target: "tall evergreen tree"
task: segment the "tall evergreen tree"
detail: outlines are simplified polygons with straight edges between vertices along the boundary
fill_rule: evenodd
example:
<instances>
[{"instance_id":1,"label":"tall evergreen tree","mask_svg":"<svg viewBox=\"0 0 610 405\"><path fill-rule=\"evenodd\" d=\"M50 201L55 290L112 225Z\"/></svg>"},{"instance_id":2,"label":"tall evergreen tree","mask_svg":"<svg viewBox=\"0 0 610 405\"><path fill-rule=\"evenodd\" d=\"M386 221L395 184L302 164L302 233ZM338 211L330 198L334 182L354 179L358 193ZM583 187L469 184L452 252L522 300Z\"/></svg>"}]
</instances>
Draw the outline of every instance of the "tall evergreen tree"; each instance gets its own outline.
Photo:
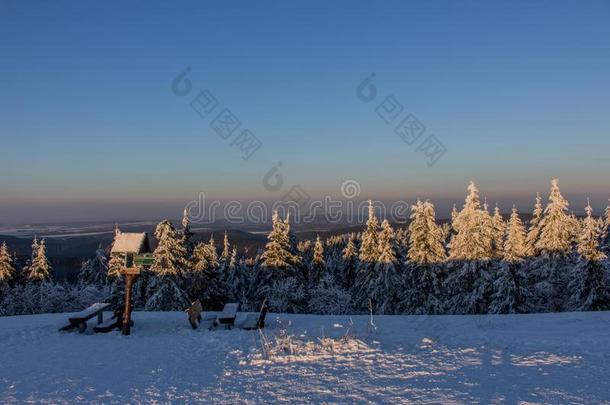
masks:
<instances>
[{"instance_id":1,"label":"tall evergreen tree","mask_svg":"<svg viewBox=\"0 0 610 405\"><path fill-rule=\"evenodd\" d=\"M178 284L179 278L184 275L187 266L186 255L186 250L183 244L182 236L175 229L172 223L168 220L164 220L156 226L155 235L158 241L158 245L153 254L153 262L150 271L155 278L148 284L146 295L147 296L146 305L146 310L182 310L189 305L187 296Z\"/></svg>"},{"instance_id":2,"label":"tall evergreen tree","mask_svg":"<svg viewBox=\"0 0 610 405\"><path fill-rule=\"evenodd\" d=\"M493 292L489 308L489 312L503 314L520 312L526 309L526 302L528 295L528 291L526 287L527 279L523 271L523 259L525 255L526 243L526 232L523 224L515 207L513 206L511 214L506 231L506 237L503 249L503 261L499 263L497 275L493 285Z\"/></svg>"},{"instance_id":3,"label":"tall evergreen tree","mask_svg":"<svg viewBox=\"0 0 610 405\"><path fill-rule=\"evenodd\" d=\"M599 241L603 232L602 228L603 224L592 216L592 208L589 203L586 208L586 217L583 222L582 232L581 232L578 243L578 252L579 256L576 265L570 275L569 290L571 293L568 305L569 310L606 310L610 309L610 282L608 275L607 263L605 261L606 255L599 250Z\"/></svg>"},{"instance_id":4,"label":"tall evergreen tree","mask_svg":"<svg viewBox=\"0 0 610 405\"><path fill-rule=\"evenodd\" d=\"M573 266L571 258L572 246L575 237L573 220L567 212L569 204L561 194L558 179L552 179L549 200L539 224L540 230L539 238L536 244L536 248L542 255L530 261L527 272L530 278L531 296L531 302L534 306L535 310L541 312L562 310L567 300L567 283L568 269Z\"/></svg>"},{"instance_id":5,"label":"tall evergreen tree","mask_svg":"<svg viewBox=\"0 0 610 405\"><path fill-rule=\"evenodd\" d=\"M99 286L104 286L108 284L108 261L104 251L100 245L96 251L96 256L93 258L86 261L81 268L78 275L78 282L85 284L91 284Z\"/></svg>"},{"instance_id":6,"label":"tall evergreen tree","mask_svg":"<svg viewBox=\"0 0 610 405\"><path fill-rule=\"evenodd\" d=\"M46 281L51 278L51 274L52 268L47 258L46 253L46 246L44 238L39 243L35 240L33 246L37 249L35 254L32 255L33 259L29 267L28 272L28 280L36 282L42 281Z\"/></svg>"},{"instance_id":7,"label":"tall evergreen tree","mask_svg":"<svg viewBox=\"0 0 610 405\"><path fill-rule=\"evenodd\" d=\"M411 208L411 221L409 225L409 248L407 256L408 260L406 267L403 292L399 305L401 312L417 314L434 314L442 312L441 290L442 284L441 263L447 259L444 244L444 233L436 223L434 207L430 202L417 201Z\"/></svg>"},{"instance_id":8,"label":"tall evergreen tree","mask_svg":"<svg viewBox=\"0 0 610 405\"><path fill-rule=\"evenodd\" d=\"M183 274L187 266L186 255L186 251L182 242L182 238L175 229L172 223L167 219L157 225L155 232L155 236L159 243L153 253L153 263L150 269L157 277L172 276L179 276Z\"/></svg>"},{"instance_id":9,"label":"tall evergreen tree","mask_svg":"<svg viewBox=\"0 0 610 405\"><path fill-rule=\"evenodd\" d=\"M368 296L372 301L375 312L379 314L390 314L395 312L395 304L398 298L399 282L400 280L397 265L397 260L395 252L395 238L394 231L386 219L382 223L378 239L378 257L375 264L371 280L368 286Z\"/></svg>"},{"instance_id":10,"label":"tall evergreen tree","mask_svg":"<svg viewBox=\"0 0 610 405\"><path fill-rule=\"evenodd\" d=\"M342 257L342 285L344 289L351 289L355 283L356 273L358 266L358 255L359 257L358 249L356 245L356 237L354 233L349 236L346 247L343 249L341 259Z\"/></svg>"},{"instance_id":11,"label":"tall evergreen tree","mask_svg":"<svg viewBox=\"0 0 610 405\"><path fill-rule=\"evenodd\" d=\"M570 217L567 213L569 204L566 199L562 196L559 187L559 183L557 179L553 179L548 203L544 211L544 215L540 222L540 237L536 245L538 250L548 253L553 253L568 254L571 250L571 243L573 239L573 229Z\"/></svg>"},{"instance_id":12,"label":"tall evergreen tree","mask_svg":"<svg viewBox=\"0 0 610 405\"><path fill-rule=\"evenodd\" d=\"M488 212L481 208L479 196L479 192L472 180L468 187L468 192L463 209L458 214L452 224L455 234L452 238L450 245L450 259L455 260L480 260L492 258L492 227L491 218Z\"/></svg>"},{"instance_id":13,"label":"tall evergreen tree","mask_svg":"<svg viewBox=\"0 0 610 405\"><path fill-rule=\"evenodd\" d=\"M222 306L224 299L224 276L220 271L220 267L215 242L212 235L208 243L201 242L195 246L193 253L191 270L188 277L189 283L187 288L187 292L191 299L200 299L205 308L215 309Z\"/></svg>"},{"instance_id":14,"label":"tall evergreen tree","mask_svg":"<svg viewBox=\"0 0 610 405\"><path fill-rule=\"evenodd\" d=\"M506 238L503 249L504 260L508 262L515 262L524 258L526 254L526 234L524 226L514 205L513 207L506 232Z\"/></svg>"},{"instance_id":15,"label":"tall evergreen tree","mask_svg":"<svg viewBox=\"0 0 610 405\"><path fill-rule=\"evenodd\" d=\"M416 204L411 207L412 212L410 217L411 221L409 225L409 248L407 256L409 260L415 263L422 264L438 263L446 260L446 254L443 242L443 233L440 227L436 224L434 206L429 201L423 202L418 200Z\"/></svg>"},{"instance_id":16,"label":"tall evergreen tree","mask_svg":"<svg viewBox=\"0 0 610 405\"><path fill-rule=\"evenodd\" d=\"M0 285L7 284L15 278L16 274L15 268L13 264L13 261L5 241L0 247Z\"/></svg>"},{"instance_id":17,"label":"tall evergreen tree","mask_svg":"<svg viewBox=\"0 0 610 405\"><path fill-rule=\"evenodd\" d=\"M525 256L534 256L538 255L539 251L537 247L538 240L540 236L540 223L544 212L542 204L542 199L539 193L537 193L532 218L529 223L529 227L527 233L525 247Z\"/></svg>"},{"instance_id":18,"label":"tall evergreen tree","mask_svg":"<svg viewBox=\"0 0 610 405\"><path fill-rule=\"evenodd\" d=\"M186 251L187 257L191 256L194 246L194 231L192 233L190 220L189 216L188 211L185 207L183 214L182 225L182 231L183 245Z\"/></svg>"},{"instance_id":19,"label":"tall evergreen tree","mask_svg":"<svg viewBox=\"0 0 610 405\"><path fill-rule=\"evenodd\" d=\"M373 203L369 199L368 214L368 218L365 231L362 233L361 242L359 253L359 262L354 283L352 295L356 309L365 310L368 306L369 295L370 291L369 288L375 276L374 271L375 264L378 259L379 252L378 235L379 223L375 214Z\"/></svg>"},{"instance_id":20,"label":"tall evergreen tree","mask_svg":"<svg viewBox=\"0 0 610 405\"><path fill-rule=\"evenodd\" d=\"M322 277L326 271L326 263L324 255L324 245L318 234L315 242L310 267L310 281L312 286L316 286L320 281Z\"/></svg>"},{"instance_id":21,"label":"tall evergreen tree","mask_svg":"<svg viewBox=\"0 0 610 405\"><path fill-rule=\"evenodd\" d=\"M493 258L500 258L503 256L504 244L504 240L506 229L506 224L501 214L498 206L496 205L494 210L494 214L492 218L492 232L493 254Z\"/></svg>"},{"instance_id":22,"label":"tall evergreen tree","mask_svg":"<svg viewBox=\"0 0 610 405\"><path fill-rule=\"evenodd\" d=\"M255 297L259 302L268 297L271 311L286 308L294 311L302 305L303 295L302 287L304 279L298 272L301 260L296 254L296 244L290 230L289 219L282 221L276 210L272 217L272 229L269 235L265 250L261 257L262 265L257 272ZM278 295L280 291L288 295L282 298Z\"/></svg>"},{"instance_id":23,"label":"tall evergreen tree","mask_svg":"<svg viewBox=\"0 0 610 405\"><path fill-rule=\"evenodd\" d=\"M493 289L490 260L493 256L493 221L486 208L482 209L480 203L478 190L472 181L468 188L468 194L463 208L452 223L455 233L450 244L450 257L452 261L448 266L447 275L444 284L449 295L447 304L451 312L460 314L481 313L486 312Z\"/></svg>"},{"instance_id":24,"label":"tall evergreen tree","mask_svg":"<svg viewBox=\"0 0 610 405\"><path fill-rule=\"evenodd\" d=\"M228 263L230 259L231 255L230 243L229 241L227 232L224 233L223 245L223 249L220 257L220 261L226 263Z\"/></svg>"}]
</instances>

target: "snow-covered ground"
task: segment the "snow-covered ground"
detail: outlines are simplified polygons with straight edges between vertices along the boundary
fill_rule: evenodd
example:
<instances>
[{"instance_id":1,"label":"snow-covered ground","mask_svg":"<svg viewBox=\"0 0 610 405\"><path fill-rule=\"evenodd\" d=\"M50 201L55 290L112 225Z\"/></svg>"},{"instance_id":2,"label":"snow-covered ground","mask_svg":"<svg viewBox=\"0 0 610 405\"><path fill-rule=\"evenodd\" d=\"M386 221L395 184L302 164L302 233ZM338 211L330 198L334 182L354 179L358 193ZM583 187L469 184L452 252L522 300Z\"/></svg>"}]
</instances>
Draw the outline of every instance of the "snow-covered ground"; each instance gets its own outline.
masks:
<instances>
[{"instance_id":1,"label":"snow-covered ground","mask_svg":"<svg viewBox=\"0 0 610 405\"><path fill-rule=\"evenodd\" d=\"M264 337L259 332L235 330L190 330L184 313L134 313L133 335L60 333L56 330L67 318L66 314L11 317L0 318L0 402L72 403L179 402L258 403L272 401L298 403L405 403L610 403L610 313L577 313L494 316L386 316L373 318L377 329L372 328L366 316L269 315Z\"/></svg>"}]
</instances>

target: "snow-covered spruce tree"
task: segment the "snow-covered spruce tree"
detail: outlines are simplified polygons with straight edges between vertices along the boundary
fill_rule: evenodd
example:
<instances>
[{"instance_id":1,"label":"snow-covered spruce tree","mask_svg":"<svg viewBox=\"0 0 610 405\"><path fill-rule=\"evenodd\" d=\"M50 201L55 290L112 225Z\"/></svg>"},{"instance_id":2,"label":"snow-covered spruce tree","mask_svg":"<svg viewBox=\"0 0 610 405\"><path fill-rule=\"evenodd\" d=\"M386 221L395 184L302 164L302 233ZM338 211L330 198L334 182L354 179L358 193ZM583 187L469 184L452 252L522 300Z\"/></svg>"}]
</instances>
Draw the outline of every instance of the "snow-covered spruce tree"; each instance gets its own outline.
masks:
<instances>
[{"instance_id":1,"label":"snow-covered spruce tree","mask_svg":"<svg viewBox=\"0 0 610 405\"><path fill-rule=\"evenodd\" d=\"M610 253L610 203L606 207L602 224L603 231L602 236L602 244L601 249L607 253ZM610 198L609 201L610 202Z\"/></svg>"},{"instance_id":2,"label":"snow-covered spruce tree","mask_svg":"<svg viewBox=\"0 0 610 405\"><path fill-rule=\"evenodd\" d=\"M190 271L187 277L188 283L187 292L191 300L200 299L205 309L217 309L222 307L224 299L224 284L223 275L219 271L219 263L215 243L212 236L207 244L202 242L195 246L192 258Z\"/></svg>"},{"instance_id":3,"label":"snow-covered spruce tree","mask_svg":"<svg viewBox=\"0 0 610 405\"><path fill-rule=\"evenodd\" d=\"M52 268L46 256L46 245L44 239L37 243L35 238L35 241L33 247L35 246L37 250L35 254L33 252L33 259L28 269L28 280L33 282L37 282L46 281L50 280Z\"/></svg>"},{"instance_id":4,"label":"snow-covered spruce tree","mask_svg":"<svg viewBox=\"0 0 610 405\"><path fill-rule=\"evenodd\" d=\"M343 255L343 251L348 241L341 234L336 236L331 236L325 240L324 255L326 272L332 275L335 283L338 285L343 286L345 281L344 272Z\"/></svg>"},{"instance_id":5,"label":"snow-covered spruce tree","mask_svg":"<svg viewBox=\"0 0 610 405\"><path fill-rule=\"evenodd\" d=\"M188 211L185 207L183 214L182 225L182 239L183 245L186 251L186 257L190 257L193 251L195 242L193 238L195 234L191 229L191 225Z\"/></svg>"},{"instance_id":6,"label":"snow-covered spruce tree","mask_svg":"<svg viewBox=\"0 0 610 405\"><path fill-rule=\"evenodd\" d=\"M541 230L540 225L544 211L542 204L542 199L539 193L537 193L534 208L531 219L529 222L529 226L526 237L525 248L525 256L536 256L540 253L536 246L538 242L540 235Z\"/></svg>"},{"instance_id":7,"label":"snow-covered spruce tree","mask_svg":"<svg viewBox=\"0 0 610 405\"><path fill-rule=\"evenodd\" d=\"M557 179L553 179L548 203L544 211L544 215L540 222L541 231L539 240L536 244L537 249L543 252L550 253L557 253L566 254L570 252L572 247L571 243L573 239L573 224L570 217L567 212L569 204L567 200L562 196L559 187L559 183Z\"/></svg>"},{"instance_id":8,"label":"snow-covered spruce tree","mask_svg":"<svg viewBox=\"0 0 610 405\"><path fill-rule=\"evenodd\" d=\"M463 209L458 214L452 224L455 234L450 241L450 258L451 262L447 264L447 277L444 281L444 287L448 294L447 307L450 312L460 314L486 313L493 288L493 280L490 260L493 256L493 226L491 217L486 209L481 208L478 190L473 182L469 183L467 195Z\"/></svg>"},{"instance_id":9,"label":"snow-covered spruce tree","mask_svg":"<svg viewBox=\"0 0 610 405\"><path fill-rule=\"evenodd\" d=\"M504 241L506 229L506 224L501 214L498 206L496 205L494 210L494 214L492 218L492 233L493 255L494 258L501 258L503 255L504 245Z\"/></svg>"},{"instance_id":10,"label":"snow-covered spruce tree","mask_svg":"<svg viewBox=\"0 0 610 405\"><path fill-rule=\"evenodd\" d=\"M512 211L506 231L506 238L503 249L503 256L505 261L510 262L518 262L526 256L526 231L515 206L513 206Z\"/></svg>"},{"instance_id":11,"label":"snow-covered spruce tree","mask_svg":"<svg viewBox=\"0 0 610 405\"><path fill-rule=\"evenodd\" d=\"M410 261L420 264L438 263L446 260L447 256L444 247L442 230L436 223L434 205L428 201L422 202L417 200L417 203L410 208L412 212L410 217L411 221L409 225L409 248L407 257Z\"/></svg>"},{"instance_id":12,"label":"snow-covered spruce tree","mask_svg":"<svg viewBox=\"0 0 610 405\"><path fill-rule=\"evenodd\" d=\"M106 286L108 283L108 261L104 251L100 245L96 251L96 256L93 258L86 261L81 268L78 275L78 282L82 284L91 284L99 286Z\"/></svg>"},{"instance_id":13,"label":"snow-covered spruce tree","mask_svg":"<svg viewBox=\"0 0 610 405\"><path fill-rule=\"evenodd\" d=\"M355 282L357 267L358 269L358 255L359 257L358 249L356 245L356 236L353 232L349 237L346 247L342 250L342 259L341 263L342 275L342 285L344 289L349 290L353 288Z\"/></svg>"},{"instance_id":14,"label":"snow-covered spruce tree","mask_svg":"<svg viewBox=\"0 0 610 405\"><path fill-rule=\"evenodd\" d=\"M223 249L220 258L220 262L228 264L229 261L231 257L231 250L227 232L224 233L223 245Z\"/></svg>"},{"instance_id":15,"label":"snow-covered spruce tree","mask_svg":"<svg viewBox=\"0 0 610 405\"><path fill-rule=\"evenodd\" d=\"M245 274L245 265L243 268L239 262L236 248L233 248L228 264L225 276L226 295L228 300L231 302L239 302L244 304L244 300L248 287L248 281L247 274Z\"/></svg>"},{"instance_id":16,"label":"snow-covered spruce tree","mask_svg":"<svg viewBox=\"0 0 610 405\"><path fill-rule=\"evenodd\" d=\"M309 268L310 277L309 278L311 287L317 286L320 281L322 277L326 272L326 265L324 253L324 245L318 234L313 250L313 254L311 260Z\"/></svg>"},{"instance_id":17,"label":"snow-covered spruce tree","mask_svg":"<svg viewBox=\"0 0 610 405\"><path fill-rule=\"evenodd\" d=\"M6 285L14 279L16 271L13 265L13 260L5 241L0 247L0 285Z\"/></svg>"},{"instance_id":18,"label":"snow-covered spruce tree","mask_svg":"<svg viewBox=\"0 0 610 405\"><path fill-rule=\"evenodd\" d=\"M372 302L374 311L379 314L391 314L395 312L400 286L400 277L398 263L395 252L395 245L394 232L388 221L384 220L381 226L381 230L378 237L378 256L373 270L372 277L367 289L368 295Z\"/></svg>"},{"instance_id":19,"label":"snow-covered spruce tree","mask_svg":"<svg viewBox=\"0 0 610 405\"><path fill-rule=\"evenodd\" d=\"M188 298L177 282L179 278L184 274L187 264L186 259L186 250L182 242L182 236L175 229L170 221L164 220L156 226L155 235L158 241L158 245L153 254L153 263L149 271L154 277L148 284L147 291L146 310L159 311L182 310L188 306L189 302Z\"/></svg>"},{"instance_id":20,"label":"snow-covered spruce tree","mask_svg":"<svg viewBox=\"0 0 610 405\"><path fill-rule=\"evenodd\" d=\"M442 282L442 270L441 263L447 259L444 244L444 233L436 223L434 205L428 201L422 202L418 200L416 204L411 207L411 212L408 237L409 245L404 281L403 292L400 296L399 308L401 312L416 314L437 314L443 311L441 292Z\"/></svg>"},{"instance_id":21,"label":"snow-covered spruce tree","mask_svg":"<svg viewBox=\"0 0 610 405\"><path fill-rule=\"evenodd\" d=\"M277 311L283 308L289 308L294 312L303 305L304 295L302 288L302 277L297 278L301 260L295 253L296 247L290 231L290 226L288 220L282 221L276 210L272 217L272 229L269 235L265 250L261 257L262 262L257 272L256 278L255 297L259 302L268 297L271 310ZM278 291L283 291L288 295L280 299ZM274 291L275 287L279 289Z\"/></svg>"},{"instance_id":22,"label":"snow-covered spruce tree","mask_svg":"<svg viewBox=\"0 0 610 405\"><path fill-rule=\"evenodd\" d=\"M568 309L575 311L587 311L610 310L610 281L608 277L608 267L605 261L606 255L599 250L599 241L603 232L603 224L592 216L593 208L588 204L586 208L586 215L578 243L578 258L576 265L570 273L570 279L568 287L570 294Z\"/></svg>"},{"instance_id":23,"label":"snow-covered spruce tree","mask_svg":"<svg viewBox=\"0 0 610 405\"><path fill-rule=\"evenodd\" d=\"M452 260L479 260L490 259L493 253L492 244L492 223L491 218L486 210L481 209L479 196L479 192L475 184L471 181L468 187L468 192L463 209L457 215L452 223L455 234L452 238L450 245L450 254L449 258Z\"/></svg>"},{"instance_id":24,"label":"snow-covered spruce tree","mask_svg":"<svg viewBox=\"0 0 610 405\"><path fill-rule=\"evenodd\" d=\"M379 252L378 236L379 228L379 223L375 214L373 203L369 199L368 214L368 218L365 231L362 233L359 254L359 261L352 293L352 297L354 301L354 306L356 310L363 311L367 310L370 297L370 287L375 277L374 268L378 260Z\"/></svg>"},{"instance_id":25,"label":"snow-covered spruce tree","mask_svg":"<svg viewBox=\"0 0 610 405\"><path fill-rule=\"evenodd\" d=\"M504 243L503 254L503 259L500 263L493 286L494 290L488 312L497 314L524 312L529 309L526 302L528 297L527 280L524 273L523 259L525 255L526 232L523 224L515 207L513 206L511 214L506 231L506 239Z\"/></svg>"},{"instance_id":26,"label":"snow-covered spruce tree","mask_svg":"<svg viewBox=\"0 0 610 405\"><path fill-rule=\"evenodd\" d=\"M108 271L107 278L110 280L116 280L121 278L120 272L125 266L125 260L122 254L112 254L108 263Z\"/></svg>"},{"instance_id":27,"label":"snow-covered spruce tree","mask_svg":"<svg viewBox=\"0 0 610 405\"><path fill-rule=\"evenodd\" d=\"M527 272L530 279L529 284L531 289L530 296L530 302L536 312L561 311L567 300L567 278L569 269L573 264L571 259L572 245L575 237L574 232L574 223L572 217L566 212L569 204L560 192L558 180L553 178L551 185L549 200L539 224L540 233L536 246L541 255L529 261Z\"/></svg>"}]
</instances>

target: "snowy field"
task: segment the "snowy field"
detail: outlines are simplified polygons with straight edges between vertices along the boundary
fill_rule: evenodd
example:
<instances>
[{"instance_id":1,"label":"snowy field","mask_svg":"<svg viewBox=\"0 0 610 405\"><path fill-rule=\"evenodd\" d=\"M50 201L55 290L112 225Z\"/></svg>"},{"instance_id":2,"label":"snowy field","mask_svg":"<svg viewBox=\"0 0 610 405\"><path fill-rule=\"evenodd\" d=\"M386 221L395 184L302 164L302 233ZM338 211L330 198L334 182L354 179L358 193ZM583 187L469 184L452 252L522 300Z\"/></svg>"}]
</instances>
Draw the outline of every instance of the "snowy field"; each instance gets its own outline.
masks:
<instances>
[{"instance_id":1,"label":"snowy field","mask_svg":"<svg viewBox=\"0 0 610 405\"><path fill-rule=\"evenodd\" d=\"M258 332L235 330L190 330L184 313L140 313L134 313L135 325L132 336L122 336L118 332L99 335L57 332L68 316L60 314L0 318L0 403L98 403L169 402L260 403L265 402L320 403L610 403L610 313L577 313L494 316L387 316L374 318L375 330L364 316L269 315L264 337Z\"/></svg>"}]
</instances>

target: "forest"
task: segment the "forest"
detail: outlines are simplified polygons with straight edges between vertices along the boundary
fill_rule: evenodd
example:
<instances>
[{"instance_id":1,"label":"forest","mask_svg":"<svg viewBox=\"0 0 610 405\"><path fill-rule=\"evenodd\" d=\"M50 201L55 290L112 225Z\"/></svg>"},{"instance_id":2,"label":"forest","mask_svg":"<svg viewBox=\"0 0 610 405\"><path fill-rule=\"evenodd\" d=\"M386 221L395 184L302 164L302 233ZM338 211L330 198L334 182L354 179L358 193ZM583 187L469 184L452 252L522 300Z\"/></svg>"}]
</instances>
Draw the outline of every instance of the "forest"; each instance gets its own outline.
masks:
<instances>
[{"instance_id":1,"label":"forest","mask_svg":"<svg viewBox=\"0 0 610 405\"><path fill-rule=\"evenodd\" d=\"M569 211L569 203L561 194L558 181L554 178L546 204L536 195L531 220L524 223L515 207L505 219L497 205L492 213L486 203L482 203L476 185L470 182L462 209L454 207L449 224L437 222L434 205L429 201L417 201L412 207L408 227L394 229L386 219L377 218L373 205L369 204L368 219L362 232L315 239L298 241L292 232L289 220L274 213L266 247L251 257L240 253L226 236L219 244L212 238L207 242L194 243L189 217L185 215L178 230L168 219L158 224L154 234L157 241L153 265L143 270L134 287L134 304L137 309L152 311L183 310L198 298L207 310L216 310L228 302L239 302L243 311L256 310L264 298L273 312L329 314L495 314L609 310L610 306L609 260L610 240L610 206L602 216L595 216L589 203L585 208L586 216L579 218ZM77 311L95 301L109 301L119 306L124 293L122 277L119 272L125 260L119 255L108 255L102 247L81 268L77 283L54 282L44 240L33 239L31 258L20 267L4 242L0 248L0 315L11 315Z\"/></svg>"}]
</instances>

